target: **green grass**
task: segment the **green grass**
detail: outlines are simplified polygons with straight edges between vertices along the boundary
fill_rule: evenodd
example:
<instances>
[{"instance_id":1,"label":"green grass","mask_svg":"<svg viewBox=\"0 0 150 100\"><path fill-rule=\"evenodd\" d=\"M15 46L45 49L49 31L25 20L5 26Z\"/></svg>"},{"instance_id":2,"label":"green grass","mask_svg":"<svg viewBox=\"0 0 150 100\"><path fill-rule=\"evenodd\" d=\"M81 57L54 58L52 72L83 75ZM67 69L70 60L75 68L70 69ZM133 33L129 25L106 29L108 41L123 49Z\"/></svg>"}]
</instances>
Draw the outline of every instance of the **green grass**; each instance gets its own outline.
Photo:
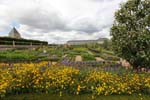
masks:
<instances>
[{"instance_id":1,"label":"green grass","mask_svg":"<svg viewBox=\"0 0 150 100\"><path fill-rule=\"evenodd\" d=\"M80 95L76 96L78 95L68 95L66 94L61 97L59 95L55 94L23 94L19 95L14 95L8 96L2 99L3 100L92 100L92 95L88 94ZM140 96L136 94L132 95L117 95L103 96L99 96L94 99L95 100L141 100L142 97L142 100L150 100L150 95L144 95Z\"/></svg>"},{"instance_id":2,"label":"green grass","mask_svg":"<svg viewBox=\"0 0 150 100\"><path fill-rule=\"evenodd\" d=\"M49 58L47 56L42 54L42 51L32 50L7 50L5 51L0 51L0 62L17 62L21 61L19 62L24 61L30 61L41 60L45 60Z\"/></svg>"},{"instance_id":3,"label":"green grass","mask_svg":"<svg viewBox=\"0 0 150 100\"><path fill-rule=\"evenodd\" d=\"M38 58L36 57L37 53L36 52L32 52L28 50L13 50L15 51L11 50L7 50L9 51L0 51L0 58L4 58L1 60L6 60L4 61L10 60L8 61L13 60L19 60L17 59L22 60L30 60Z\"/></svg>"}]
</instances>

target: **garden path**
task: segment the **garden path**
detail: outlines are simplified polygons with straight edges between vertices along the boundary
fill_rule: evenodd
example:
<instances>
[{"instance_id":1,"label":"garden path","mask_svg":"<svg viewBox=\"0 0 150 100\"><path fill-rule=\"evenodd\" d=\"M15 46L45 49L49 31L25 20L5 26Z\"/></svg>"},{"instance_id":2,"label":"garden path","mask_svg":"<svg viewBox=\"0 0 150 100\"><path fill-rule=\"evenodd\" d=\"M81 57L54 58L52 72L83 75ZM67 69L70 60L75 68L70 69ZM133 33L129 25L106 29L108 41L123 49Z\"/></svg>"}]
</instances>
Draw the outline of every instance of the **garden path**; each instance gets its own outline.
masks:
<instances>
[{"instance_id":1,"label":"garden path","mask_svg":"<svg viewBox=\"0 0 150 100\"><path fill-rule=\"evenodd\" d=\"M75 61L82 61L82 59L81 55L77 55L75 59Z\"/></svg>"},{"instance_id":2,"label":"garden path","mask_svg":"<svg viewBox=\"0 0 150 100\"><path fill-rule=\"evenodd\" d=\"M105 60L99 57L96 57L96 61L105 61Z\"/></svg>"}]
</instances>

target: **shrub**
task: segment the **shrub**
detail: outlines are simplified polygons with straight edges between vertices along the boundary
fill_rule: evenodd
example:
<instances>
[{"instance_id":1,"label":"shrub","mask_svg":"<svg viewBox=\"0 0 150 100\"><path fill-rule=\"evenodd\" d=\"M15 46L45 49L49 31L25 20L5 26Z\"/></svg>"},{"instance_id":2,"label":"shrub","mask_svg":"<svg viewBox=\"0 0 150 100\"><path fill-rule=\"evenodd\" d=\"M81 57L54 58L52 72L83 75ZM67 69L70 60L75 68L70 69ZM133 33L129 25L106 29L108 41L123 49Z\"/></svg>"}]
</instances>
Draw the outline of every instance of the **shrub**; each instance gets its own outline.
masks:
<instances>
[{"instance_id":1,"label":"shrub","mask_svg":"<svg viewBox=\"0 0 150 100\"><path fill-rule=\"evenodd\" d=\"M95 61L96 60L94 56L90 54L86 53L81 55L83 56L82 57L84 61L92 61L90 60L94 61L93 60Z\"/></svg>"}]
</instances>

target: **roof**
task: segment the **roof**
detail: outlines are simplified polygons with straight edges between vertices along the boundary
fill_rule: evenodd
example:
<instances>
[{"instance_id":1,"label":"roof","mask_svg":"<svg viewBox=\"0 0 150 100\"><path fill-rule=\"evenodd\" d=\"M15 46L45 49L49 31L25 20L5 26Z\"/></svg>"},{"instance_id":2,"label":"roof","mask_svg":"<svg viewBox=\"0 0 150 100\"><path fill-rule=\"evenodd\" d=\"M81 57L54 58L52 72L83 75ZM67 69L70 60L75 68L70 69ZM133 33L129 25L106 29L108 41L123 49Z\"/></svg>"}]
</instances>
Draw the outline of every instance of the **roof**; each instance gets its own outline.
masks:
<instances>
[{"instance_id":1,"label":"roof","mask_svg":"<svg viewBox=\"0 0 150 100\"><path fill-rule=\"evenodd\" d=\"M107 39L108 38L100 38L96 40L71 40L66 42L84 42L95 41L95 42L98 41L103 41Z\"/></svg>"},{"instance_id":2,"label":"roof","mask_svg":"<svg viewBox=\"0 0 150 100\"><path fill-rule=\"evenodd\" d=\"M67 42L85 42L88 41L86 42L91 41L98 41L96 40L71 40Z\"/></svg>"},{"instance_id":3,"label":"roof","mask_svg":"<svg viewBox=\"0 0 150 100\"><path fill-rule=\"evenodd\" d=\"M15 38L21 38L20 33L16 30L15 26L9 33L9 36Z\"/></svg>"}]
</instances>

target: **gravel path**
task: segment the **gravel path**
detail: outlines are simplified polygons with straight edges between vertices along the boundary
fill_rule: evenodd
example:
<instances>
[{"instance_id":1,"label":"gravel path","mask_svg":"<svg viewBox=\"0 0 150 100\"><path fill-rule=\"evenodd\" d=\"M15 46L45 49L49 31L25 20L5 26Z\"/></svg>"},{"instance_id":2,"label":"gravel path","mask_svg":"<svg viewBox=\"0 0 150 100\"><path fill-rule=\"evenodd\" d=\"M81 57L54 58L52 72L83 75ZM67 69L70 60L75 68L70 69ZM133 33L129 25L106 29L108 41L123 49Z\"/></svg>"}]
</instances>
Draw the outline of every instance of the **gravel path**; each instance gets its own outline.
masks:
<instances>
[{"instance_id":1,"label":"gravel path","mask_svg":"<svg viewBox=\"0 0 150 100\"><path fill-rule=\"evenodd\" d=\"M96 57L96 61L105 61L105 60L99 57Z\"/></svg>"},{"instance_id":2,"label":"gravel path","mask_svg":"<svg viewBox=\"0 0 150 100\"><path fill-rule=\"evenodd\" d=\"M77 55L75 59L75 61L82 61L82 57L79 55Z\"/></svg>"}]
</instances>

